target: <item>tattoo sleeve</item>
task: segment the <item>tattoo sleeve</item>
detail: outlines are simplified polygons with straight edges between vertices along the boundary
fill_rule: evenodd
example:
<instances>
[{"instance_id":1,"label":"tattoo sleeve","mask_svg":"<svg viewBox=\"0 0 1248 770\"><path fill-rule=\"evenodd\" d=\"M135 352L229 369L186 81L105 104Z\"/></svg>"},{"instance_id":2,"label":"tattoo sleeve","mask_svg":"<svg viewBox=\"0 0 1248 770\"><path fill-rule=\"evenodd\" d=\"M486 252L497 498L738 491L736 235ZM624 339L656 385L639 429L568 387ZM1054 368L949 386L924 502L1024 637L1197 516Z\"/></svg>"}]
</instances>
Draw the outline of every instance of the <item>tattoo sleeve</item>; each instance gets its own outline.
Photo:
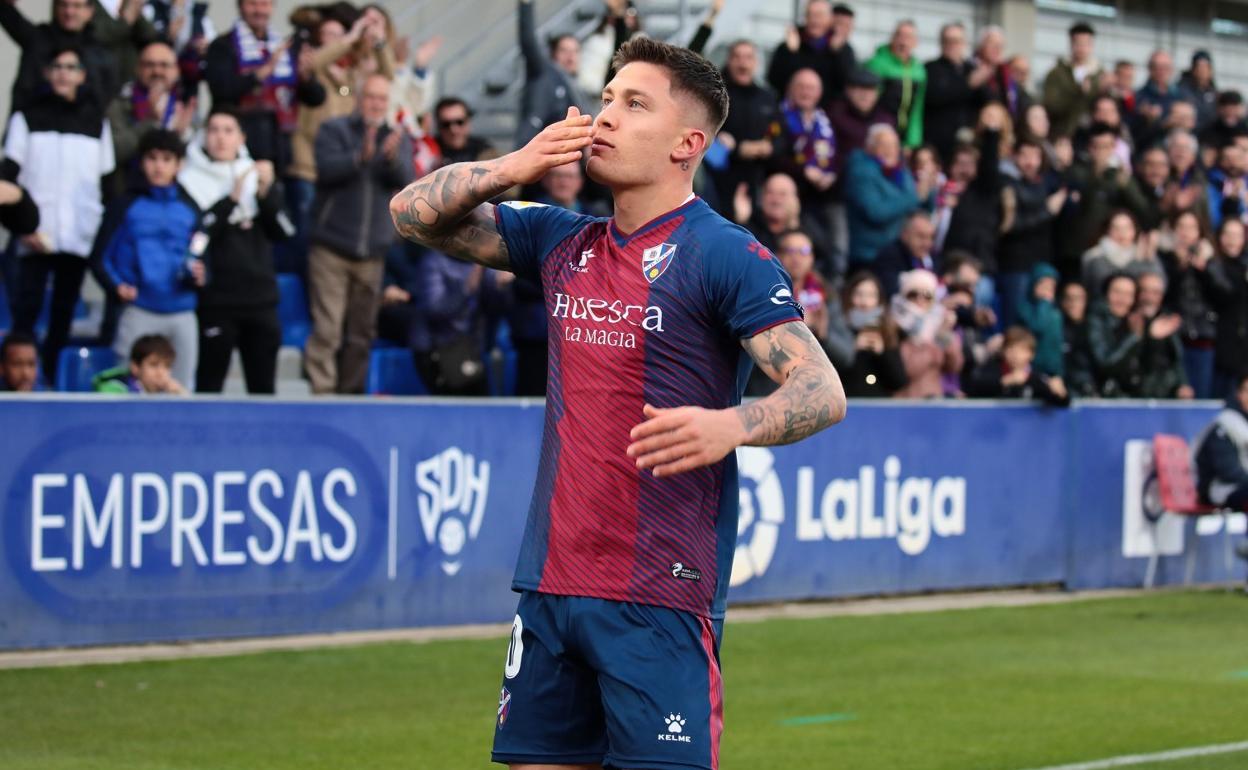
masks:
<instances>
[{"instance_id":1,"label":"tattoo sleeve","mask_svg":"<svg viewBox=\"0 0 1248 770\"><path fill-rule=\"evenodd\" d=\"M506 244L498 232L494 216L494 207L487 201L511 187L498 173L494 161L477 163L460 163L444 167L421 178L397 194L391 201L391 211L397 231L405 239L423 244L454 257L497 269L509 269L510 265Z\"/></svg>"},{"instance_id":2,"label":"tattoo sleeve","mask_svg":"<svg viewBox=\"0 0 1248 770\"><path fill-rule=\"evenodd\" d=\"M788 444L801 440L843 419L846 409L845 394L838 375L820 345L803 321L795 321L771 328L742 343L755 362L766 374L781 386L770 396L738 407L737 411L747 434L746 444L757 446Z\"/></svg>"}]
</instances>

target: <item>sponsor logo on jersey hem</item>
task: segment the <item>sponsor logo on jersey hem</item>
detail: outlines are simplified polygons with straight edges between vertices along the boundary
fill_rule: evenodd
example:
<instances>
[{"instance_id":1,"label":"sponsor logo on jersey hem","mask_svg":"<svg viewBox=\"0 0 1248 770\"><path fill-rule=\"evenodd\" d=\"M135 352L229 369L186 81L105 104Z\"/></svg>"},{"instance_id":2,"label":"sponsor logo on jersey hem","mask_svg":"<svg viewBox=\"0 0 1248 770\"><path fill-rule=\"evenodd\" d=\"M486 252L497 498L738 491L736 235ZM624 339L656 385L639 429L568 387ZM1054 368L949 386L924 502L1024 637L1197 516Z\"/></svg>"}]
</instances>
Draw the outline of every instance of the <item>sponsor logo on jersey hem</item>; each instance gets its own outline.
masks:
<instances>
[{"instance_id":1,"label":"sponsor logo on jersey hem","mask_svg":"<svg viewBox=\"0 0 1248 770\"><path fill-rule=\"evenodd\" d=\"M681 562L674 562L669 569L674 578L695 581L700 581L702 577L700 570L692 567L687 567Z\"/></svg>"},{"instance_id":2,"label":"sponsor logo on jersey hem","mask_svg":"<svg viewBox=\"0 0 1248 770\"><path fill-rule=\"evenodd\" d=\"M646 249L642 252L642 271L648 282L652 283L663 274L673 261L677 248L676 244L662 243Z\"/></svg>"},{"instance_id":3,"label":"sponsor logo on jersey hem","mask_svg":"<svg viewBox=\"0 0 1248 770\"><path fill-rule=\"evenodd\" d=\"M687 720L679 713L669 713L664 719L666 726L666 731L657 735L657 740L687 743L692 743L691 737L683 734L684 726Z\"/></svg>"}]
</instances>

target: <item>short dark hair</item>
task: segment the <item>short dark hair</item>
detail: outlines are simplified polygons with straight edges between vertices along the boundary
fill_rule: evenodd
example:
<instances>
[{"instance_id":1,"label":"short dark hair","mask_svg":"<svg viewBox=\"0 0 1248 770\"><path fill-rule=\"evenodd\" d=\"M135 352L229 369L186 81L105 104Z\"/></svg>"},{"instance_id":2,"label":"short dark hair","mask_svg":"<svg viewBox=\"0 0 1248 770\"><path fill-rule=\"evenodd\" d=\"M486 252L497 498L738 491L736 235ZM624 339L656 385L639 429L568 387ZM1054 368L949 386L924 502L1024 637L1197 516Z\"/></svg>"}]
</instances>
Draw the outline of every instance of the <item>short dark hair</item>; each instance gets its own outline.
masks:
<instances>
[{"instance_id":1,"label":"short dark hair","mask_svg":"<svg viewBox=\"0 0 1248 770\"><path fill-rule=\"evenodd\" d=\"M27 346L34 348L37 356L38 344L37 339L30 333L19 331L11 331L0 344L0 364L7 360L8 351L13 348Z\"/></svg>"},{"instance_id":2,"label":"short dark hair","mask_svg":"<svg viewBox=\"0 0 1248 770\"><path fill-rule=\"evenodd\" d=\"M685 48L676 46L647 37L638 36L630 39L617 50L612 62L612 68L617 72L630 63L639 62L652 64L666 69L670 73L672 94L679 92L692 96L705 111L711 128L708 141L718 133L727 115L729 99L725 83L719 70L702 56Z\"/></svg>"},{"instance_id":3,"label":"short dark hair","mask_svg":"<svg viewBox=\"0 0 1248 770\"><path fill-rule=\"evenodd\" d=\"M204 123L205 127L214 117L223 116L232 118L239 126L242 131L242 121L238 110L228 105L214 105L207 116Z\"/></svg>"},{"instance_id":4,"label":"short dark hair","mask_svg":"<svg viewBox=\"0 0 1248 770\"><path fill-rule=\"evenodd\" d=\"M1098 121L1091 124L1088 130L1088 136L1090 140L1100 136L1108 134L1116 138L1118 135L1118 131L1107 123Z\"/></svg>"},{"instance_id":5,"label":"short dark hair","mask_svg":"<svg viewBox=\"0 0 1248 770\"><path fill-rule=\"evenodd\" d=\"M447 96L438 100L434 106L433 113L435 120L436 120L444 108L456 106L461 106L465 109L466 113L469 118L473 117L474 112L464 99L456 96Z\"/></svg>"},{"instance_id":6,"label":"short dark hair","mask_svg":"<svg viewBox=\"0 0 1248 770\"><path fill-rule=\"evenodd\" d=\"M78 60L80 65L85 66L83 50L81 46L73 43L63 43L52 48L48 55L42 68L50 67L55 60L65 53L73 53Z\"/></svg>"},{"instance_id":7,"label":"short dark hair","mask_svg":"<svg viewBox=\"0 0 1248 770\"><path fill-rule=\"evenodd\" d=\"M140 365L150 357L154 356L163 361L170 364L176 359L176 351L169 339L163 335L153 334L139 337L131 347L130 360L132 364Z\"/></svg>"},{"instance_id":8,"label":"short dark hair","mask_svg":"<svg viewBox=\"0 0 1248 770\"><path fill-rule=\"evenodd\" d=\"M1086 22L1081 21L1074 24L1068 29L1068 35L1071 39L1078 35L1085 34L1095 36L1096 32L1092 26Z\"/></svg>"},{"instance_id":9,"label":"short dark hair","mask_svg":"<svg viewBox=\"0 0 1248 770\"><path fill-rule=\"evenodd\" d=\"M1100 288L1102 297L1107 296L1110 287L1116 280L1125 279L1131 283L1134 289L1138 289L1138 285L1135 277L1129 273L1122 271L1115 271L1106 277L1102 282Z\"/></svg>"},{"instance_id":10,"label":"short dark hair","mask_svg":"<svg viewBox=\"0 0 1248 770\"><path fill-rule=\"evenodd\" d=\"M842 3L833 4L832 12L834 16L845 16L853 18L855 15L853 8L848 5Z\"/></svg>"},{"instance_id":11,"label":"short dark hair","mask_svg":"<svg viewBox=\"0 0 1248 770\"><path fill-rule=\"evenodd\" d=\"M945 275L954 275L964 266L968 266L974 269L978 272L983 273L983 264L978 258L968 251L959 249L951 249L945 255L945 264L942 272Z\"/></svg>"},{"instance_id":12,"label":"short dark hair","mask_svg":"<svg viewBox=\"0 0 1248 770\"><path fill-rule=\"evenodd\" d=\"M560 43L566 39L571 39L579 43L579 41L575 35L568 33L561 34L550 36L548 43L550 55L553 57L557 50Z\"/></svg>"},{"instance_id":13,"label":"short dark hair","mask_svg":"<svg viewBox=\"0 0 1248 770\"><path fill-rule=\"evenodd\" d=\"M1237 391L1245 387L1248 382L1248 370L1244 370L1235 378L1236 388Z\"/></svg>"},{"instance_id":14,"label":"short dark hair","mask_svg":"<svg viewBox=\"0 0 1248 770\"><path fill-rule=\"evenodd\" d=\"M174 154L179 160L185 156L185 146L177 133L168 129L153 128L144 133L140 139L138 147L138 157L142 158L152 152L168 152Z\"/></svg>"},{"instance_id":15,"label":"short dark hair","mask_svg":"<svg viewBox=\"0 0 1248 770\"><path fill-rule=\"evenodd\" d=\"M1220 107L1225 106L1238 106L1244 104L1244 99L1241 93L1236 90L1229 90L1218 93L1216 101L1216 106Z\"/></svg>"},{"instance_id":16,"label":"short dark hair","mask_svg":"<svg viewBox=\"0 0 1248 770\"><path fill-rule=\"evenodd\" d=\"M1044 145L1040 142L1032 138L1024 138L1017 140L1014 150L1016 154L1021 150L1027 148L1033 148L1040 151L1043 156L1044 150Z\"/></svg>"}]
</instances>

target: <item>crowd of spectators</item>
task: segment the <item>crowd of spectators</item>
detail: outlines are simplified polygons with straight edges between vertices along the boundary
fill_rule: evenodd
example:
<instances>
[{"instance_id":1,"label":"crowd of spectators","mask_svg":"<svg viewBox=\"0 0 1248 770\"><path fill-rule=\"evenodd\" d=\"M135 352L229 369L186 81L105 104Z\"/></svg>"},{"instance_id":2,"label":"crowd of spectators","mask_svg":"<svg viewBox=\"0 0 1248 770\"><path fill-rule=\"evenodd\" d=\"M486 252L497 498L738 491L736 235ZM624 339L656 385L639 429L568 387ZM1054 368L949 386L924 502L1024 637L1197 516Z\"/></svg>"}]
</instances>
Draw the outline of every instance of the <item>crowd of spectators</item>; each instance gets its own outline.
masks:
<instances>
[{"instance_id":1,"label":"crowd of spectators","mask_svg":"<svg viewBox=\"0 0 1248 770\"><path fill-rule=\"evenodd\" d=\"M1223 398L1248 368L1248 116L1241 93L1217 88L1212 57L1197 50L1179 75L1171 51L1153 52L1141 83L1133 62L1101 63L1091 25L1071 26L1069 54L1035 82L1027 58L1009 53L1002 29L949 23L939 29L939 58L923 63L915 54L922 30L904 19L876 49L855 50L853 7L811 0L774 51L737 39L723 51L731 112L705 158L696 191L722 214L747 229L788 269L809 326L843 376L849 396L1034 398L1059 406L1074 397ZM503 324L516 355L516 394L544 394L546 315L540 286L400 242L388 220L391 194L441 164L493 157L501 150L474 133L470 100L436 92L428 69L441 38L412 43L398 36L384 7L343 3L297 8L287 36L277 33L271 0L238 0L238 19L220 35L194 0L54 0L52 21L32 25L11 0L0 0L0 24L21 50L0 170L0 217L12 236L2 271L13 326L0 351L0 384L11 391L51 386L87 273L106 292L97 345L111 346L122 366L99 379L100 388L133 392L220 392L236 350L250 393L274 393L280 342L278 275L293 272L305 282L312 324L302 367L313 393L364 393L371 349L382 340L410 349L414 368L432 393L487 394L487 353ZM593 34L539 40L533 0L516 0L523 67L515 143L522 143L574 106L593 114L616 47L646 27L631 1L608 0ZM609 216L609 197L573 163L514 196ZM702 52L714 31L724 0L716 0L688 46ZM755 377L748 392L762 394L771 383Z\"/></svg>"}]
</instances>

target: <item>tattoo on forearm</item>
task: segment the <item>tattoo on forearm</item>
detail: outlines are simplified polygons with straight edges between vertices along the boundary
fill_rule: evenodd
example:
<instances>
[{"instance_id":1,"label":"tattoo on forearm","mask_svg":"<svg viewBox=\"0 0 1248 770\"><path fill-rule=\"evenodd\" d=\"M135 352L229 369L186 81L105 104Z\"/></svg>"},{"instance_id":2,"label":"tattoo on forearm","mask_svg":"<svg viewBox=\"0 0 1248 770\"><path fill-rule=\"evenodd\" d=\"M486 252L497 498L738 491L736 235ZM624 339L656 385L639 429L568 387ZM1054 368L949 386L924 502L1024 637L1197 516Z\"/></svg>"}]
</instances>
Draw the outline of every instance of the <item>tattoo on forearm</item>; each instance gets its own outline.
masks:
<instances>
[{"instance_id":1,"label":"tattoo on forearm","mask_svg":"<svg viewBox=\"0 0 1248 770\"><path fill-rule=\"evenodd\" d=\"M796 442L837 422L843 417L845 406L844 392L839 379L818 342L803 322L793 322L774 327L747 341L746 346L756 363L771 377L783 383L779 389L766 398L738 407L738 413L748 437L747 443L751 445L776 445Z\"/></svg>"},{"instance_id":2,"label":"tattoo on forearm","mask_svg":"<svg viewBox=\"0 0 1248 770\"><path fill-rule=\"evenodd\" d=\"M400 192L392 203L392 212L396 228L402 237L431 247L449 255L495 268L508 268L509 262L506 245L497 230L492 208L486 202L507 189L508 185L501 179L490 162L453 164L426 175Z\"/></svg>"}]
</instances>

